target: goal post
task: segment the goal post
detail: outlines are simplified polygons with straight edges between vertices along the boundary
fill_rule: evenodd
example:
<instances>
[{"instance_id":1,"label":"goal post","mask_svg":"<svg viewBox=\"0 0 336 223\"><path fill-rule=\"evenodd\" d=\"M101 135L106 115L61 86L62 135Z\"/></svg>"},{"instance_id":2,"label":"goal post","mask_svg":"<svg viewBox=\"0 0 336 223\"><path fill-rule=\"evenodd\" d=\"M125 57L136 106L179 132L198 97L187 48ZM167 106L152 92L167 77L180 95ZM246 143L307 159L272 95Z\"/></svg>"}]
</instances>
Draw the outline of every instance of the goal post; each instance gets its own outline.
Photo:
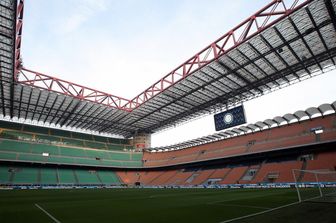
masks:
<instances>
[{"instance_id":1,"label":"goal post","mask_svg":"<svg viewBox=\"0 0 336 223\"><path fill-rule=\"evenodd\" d=\"M295 185L299 202L305 201L328 202L336 202L336 171L322 170L303 170L293 169L292 171Z\"/></svg>"}]
</instances>

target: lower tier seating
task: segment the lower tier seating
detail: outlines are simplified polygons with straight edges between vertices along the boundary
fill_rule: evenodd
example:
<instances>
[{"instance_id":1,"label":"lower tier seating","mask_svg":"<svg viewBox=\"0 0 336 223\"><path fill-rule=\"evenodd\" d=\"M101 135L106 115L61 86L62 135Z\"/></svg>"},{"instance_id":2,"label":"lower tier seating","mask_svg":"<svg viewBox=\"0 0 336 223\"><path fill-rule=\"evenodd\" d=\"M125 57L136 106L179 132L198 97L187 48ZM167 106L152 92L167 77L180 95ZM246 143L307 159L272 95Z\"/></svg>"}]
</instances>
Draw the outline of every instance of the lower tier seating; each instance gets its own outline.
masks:
<instances>
[{"instance_id":1,"label":"lower tier seating","mask_svg":"<svg viewBox=\"0 0 336 223\"><path fill-rule=\"evenodd\" d=\"M120 179L113 171L105 170L101 170L73 169L60 168L42 167L33 167L10 165L6 165L2 164L4 165L0 165L0 184L31 185L33 184L38 185L120 185L121 183Z\"/></svg>"},{"instance_id":2,"label":"lower tier seating","mask_svg":"<svg viewBox=\"0 0 336 223\"><path fill-rule=\"evenodd\" d=\"M264 160L257 164L253 165L244 164L233 166L229 166L211 169L174 170L162 171L118 171L117 173L125 184L133 185L135 182L139 182L143 185L163 185L172 186L183 185L187 186L196 185L221 184L249 184L272 183L287 183L294 182L294 179L292 171L293 169L302 170L313 170L336 171L336 151L330 151L328 152L322 152L315 154L311 154L308 156L298 156L297 159L285 160ZM303 174L300 178L300 182L313 182L316 180L314 175L308 174ZM334 173L335 178L333 182L336 182L336 177Z\"/></svg>"}]
</instances>

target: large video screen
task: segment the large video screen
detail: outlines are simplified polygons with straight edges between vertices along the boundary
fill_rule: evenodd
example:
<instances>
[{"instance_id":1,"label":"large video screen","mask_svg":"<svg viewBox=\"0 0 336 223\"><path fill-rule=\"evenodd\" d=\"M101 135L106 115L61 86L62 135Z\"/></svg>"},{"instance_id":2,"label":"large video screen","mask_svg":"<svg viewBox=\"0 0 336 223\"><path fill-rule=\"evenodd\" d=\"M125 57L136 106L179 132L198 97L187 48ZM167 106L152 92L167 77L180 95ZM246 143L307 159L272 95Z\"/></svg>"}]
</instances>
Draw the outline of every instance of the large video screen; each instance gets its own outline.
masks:
<instances>
[{"instance_id":1,"label":"large video screen","mask_svg":"<svg viewBox=\"0 0 336 223\"><path fill-rule=\"evenodd\" d=\"M241 104L241 106L236 107L226 111L214 115L215 127L216 131L218 131L232 127L246 123L246 121L244 108Z\"/></svg>"}]
</instances>

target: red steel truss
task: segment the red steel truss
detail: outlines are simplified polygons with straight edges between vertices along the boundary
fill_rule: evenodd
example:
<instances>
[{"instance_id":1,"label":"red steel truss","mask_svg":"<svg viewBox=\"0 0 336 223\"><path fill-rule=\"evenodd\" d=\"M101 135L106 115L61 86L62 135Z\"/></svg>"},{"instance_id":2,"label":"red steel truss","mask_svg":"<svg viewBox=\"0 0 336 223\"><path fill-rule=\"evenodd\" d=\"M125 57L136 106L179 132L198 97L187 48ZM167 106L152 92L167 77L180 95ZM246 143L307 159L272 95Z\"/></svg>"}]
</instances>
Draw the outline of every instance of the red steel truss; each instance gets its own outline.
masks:
<instances>
[{"instance_id":1,"label":"red steel truss","mask_svg":"<svg viewBox=\"0 0 336 223\"><path fill-rule=\"evenodd\" d=\"M144 103L190 75L213 61L218 59L228 52L254 36L268 28L289 15L313 1L314 0L274 0L263 8L228 32L224 35L189 59L141 93L131 100L126 99L76 84L43 74L29 70L25 68L21 68L21 72L16 79L17 83L28 85L74 97L83 100L91 101L97 103L127 111L131 111L139 107ZM16 57L20 54L19 48L20 44L16 44L17 48ZM18 18L18 24L20 21L20 29L16 29L21 31L23 21ZM17 42L21 40L21 34ZM23 10L23 4L21 9Z\"/></svg>"},{"instance_id":2,"label":"red steel truss","mask_svg":"<svg viewBox=\"0 0 336 223\"><path fill-rule=\"evenodd\" d=\"M60 79L37 72L23 68L22 67L19 77L22 80L17 81L21 84L27 85L59 93L76 98L80 100L84 100L100 104L111 107L122 109L126 111L132 111L129 107L126 106L130 104L130 100L126 99L116 96L100 91L73 83Z\"/></svg>"},{"instance_id":3,"label":"red steel truss","mask_svg":"<svg viewBox=\"0 0 336 223\"><path fill-rule=\"evenodd\" d=\"M24 0L20 0L17 7L17 12L16 16L17 20L16 27L16 31L15 50L15 57L14 72L14 76L16 77L18 73L21 66L21 44L22 34L23 20L24 4Z\"/></svg>"}]
</instances>

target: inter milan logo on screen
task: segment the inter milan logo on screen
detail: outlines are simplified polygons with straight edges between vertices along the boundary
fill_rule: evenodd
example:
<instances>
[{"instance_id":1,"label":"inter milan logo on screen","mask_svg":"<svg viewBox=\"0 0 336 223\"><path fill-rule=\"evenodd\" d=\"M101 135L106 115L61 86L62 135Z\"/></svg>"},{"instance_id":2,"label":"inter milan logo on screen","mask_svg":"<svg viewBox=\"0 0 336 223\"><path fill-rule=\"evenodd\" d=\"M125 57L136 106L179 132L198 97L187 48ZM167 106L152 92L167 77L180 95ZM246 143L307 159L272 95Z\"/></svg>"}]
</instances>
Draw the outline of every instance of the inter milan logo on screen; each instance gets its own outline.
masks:
<instances>
[{"instance_id":1,"label":"inter milan logo on screen","mask_svg":"<svg viewBox=\"0 0 336 223\"><path fill-rule=\"evenodd\" d=\"M214 116L215 124L216 131L217 131L229 128L235 126L240 125L246 123L245 115L243 106L240 106L233 108L224 112L217 114Z\"/></svg>"},{"instance_id":2,"label":"inter milan logo on screen","mask_svg":"<svg viewBox=\"0 0 336 223\"><path fill-rule=\"evenodd\" d=\"M233 120L233 115L231 113L227 113L224 117L224 122L227 124L231 124Z\"/></svg>"}]
</instances>

